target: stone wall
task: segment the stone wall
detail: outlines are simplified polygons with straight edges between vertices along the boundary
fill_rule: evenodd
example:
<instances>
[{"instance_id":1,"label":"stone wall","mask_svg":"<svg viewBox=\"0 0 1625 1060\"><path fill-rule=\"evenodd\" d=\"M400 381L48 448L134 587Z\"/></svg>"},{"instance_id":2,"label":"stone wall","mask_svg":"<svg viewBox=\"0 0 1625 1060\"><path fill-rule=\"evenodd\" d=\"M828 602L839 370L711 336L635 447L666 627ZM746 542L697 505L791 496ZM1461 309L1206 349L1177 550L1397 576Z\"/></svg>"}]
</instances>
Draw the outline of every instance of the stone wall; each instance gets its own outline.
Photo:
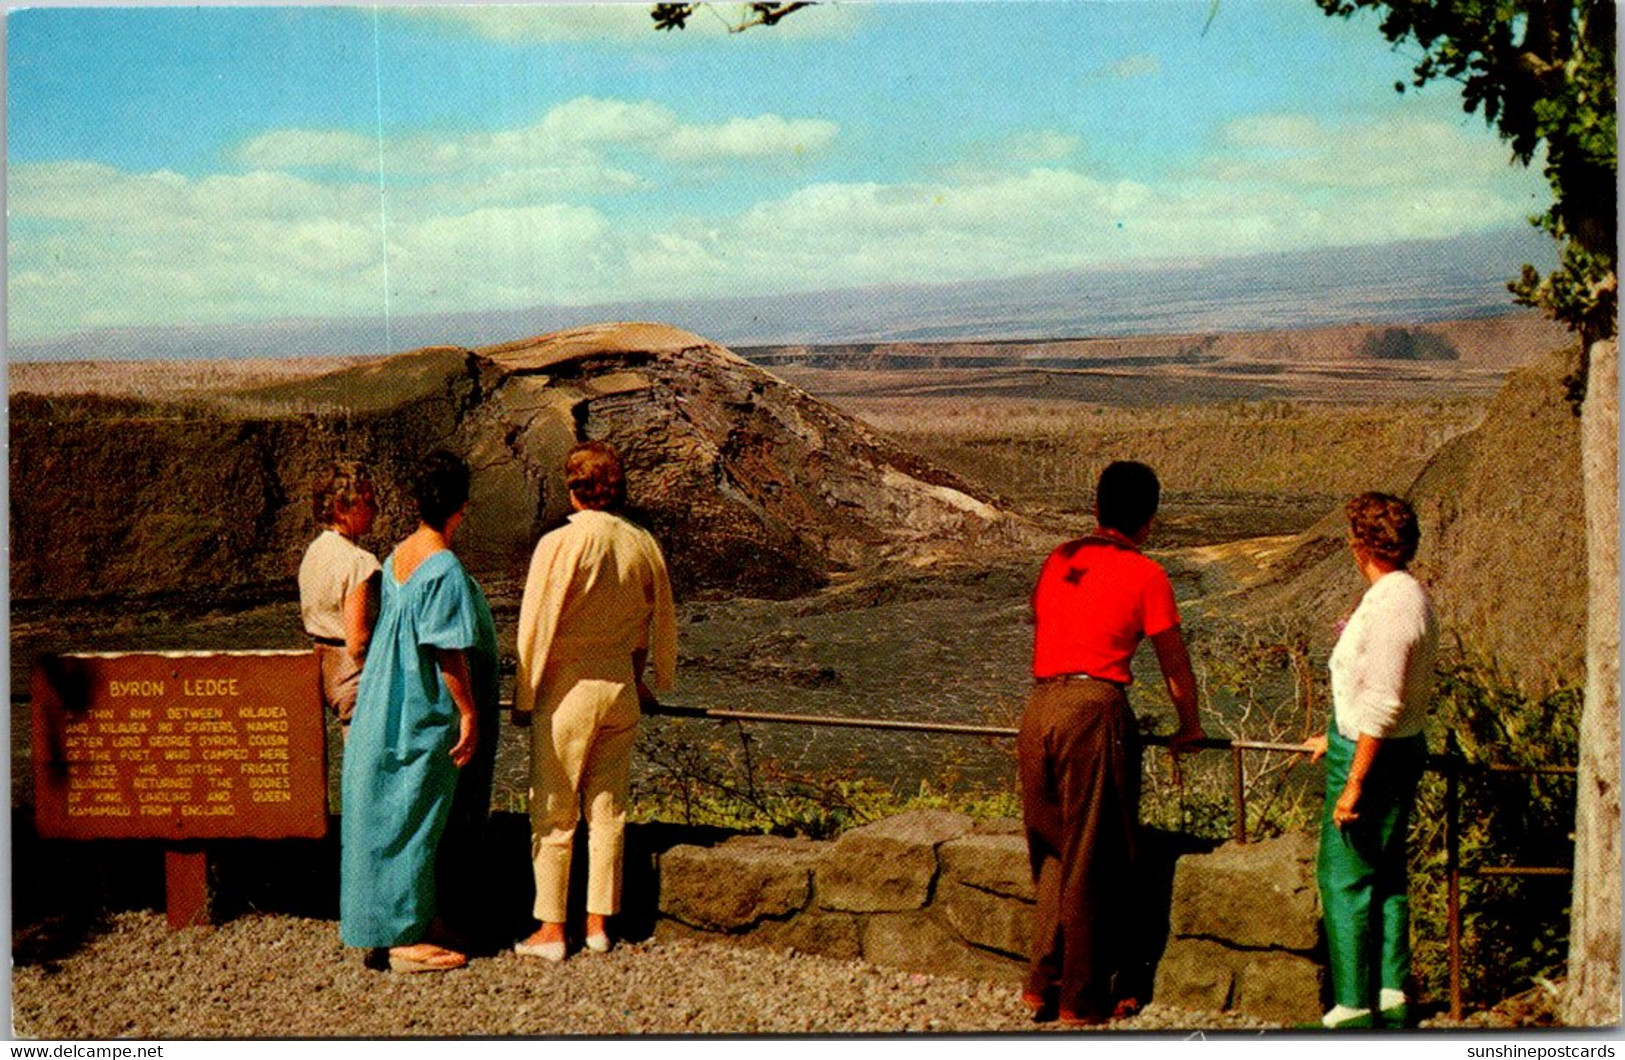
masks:
<instances>
[{"instance_id":1,"label":"stone wall","mask_svg":"<svg viewBox=\"0 0 1625 1060\"><path fill-rule=\"evenodd\" d=\"M1024 837L1016 820L975 822L964 814L923 810L891 817L825 842L766 836L736 836L711 846L678 845L658 854L658 937L707 937L873 963L913 971L1020 984L1029 945L1034 896ZM1143 905L1124 914L1136 927L1133 993L1192 1010L1235 1010L1284 1023L1313 1019L1322 1012L1319 913L1313 877L1314 838L1301 835L1207 851L1207 845L1162 833L1150 833L1135 890Z\"/></svg>"},{"instance_id":2,"label":"stone wall","mask_svg":"<svg viewBox=\"0 0 1625 1060\"><path fill-rule=\"evenodd\" d=\"M1156 970L1155 999L1190 1011L1232 1010L1287 1023L1307 1021L1321 1015L1324 973L1319 900L1314 873L1316 838L1305 832L1251 844L1227 843L1211 853L1180 858L1175 868L1170 913L1169 937Z\"/></svg>"}]
</instances>

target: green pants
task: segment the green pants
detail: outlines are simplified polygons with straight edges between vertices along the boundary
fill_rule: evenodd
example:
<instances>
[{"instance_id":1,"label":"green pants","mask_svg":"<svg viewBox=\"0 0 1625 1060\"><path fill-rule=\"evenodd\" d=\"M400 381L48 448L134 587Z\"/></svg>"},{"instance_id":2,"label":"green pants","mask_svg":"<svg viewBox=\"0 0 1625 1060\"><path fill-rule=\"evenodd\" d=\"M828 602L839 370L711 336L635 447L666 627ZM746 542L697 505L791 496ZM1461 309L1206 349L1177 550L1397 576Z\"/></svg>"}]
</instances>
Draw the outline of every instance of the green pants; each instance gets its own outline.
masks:
<instances>
[{"instance_id":1,"label":"green pants","mask_svg":"<svg viewBox=\"0 0 1625 1060\"><path fill-rule=\"evenodd\" d=\"M1335 1003L1351 1008L1376 1010L1378 989L1403 990L1410 970L1409 915L1406 844L1409 819L1427 753L1422 735L1384 741L1363 784L1357 820L1341 829L1333 821L1333 810L1343 790L1357 745L1333 729L1328 735L1327 770L1317 876L1322 901Z\"/></svg>"}]
</instances>

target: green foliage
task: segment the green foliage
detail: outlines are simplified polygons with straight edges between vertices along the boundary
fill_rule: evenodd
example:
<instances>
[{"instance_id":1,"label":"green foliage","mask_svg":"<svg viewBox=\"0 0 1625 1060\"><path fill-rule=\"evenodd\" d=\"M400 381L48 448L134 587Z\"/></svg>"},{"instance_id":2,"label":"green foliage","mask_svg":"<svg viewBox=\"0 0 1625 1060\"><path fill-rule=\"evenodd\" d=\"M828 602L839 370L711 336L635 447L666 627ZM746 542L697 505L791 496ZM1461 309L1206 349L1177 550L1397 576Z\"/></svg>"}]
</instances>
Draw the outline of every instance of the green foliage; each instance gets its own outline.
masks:
<instances>
[{"instance_id":1,"label":"green foliage","mask_svg":"<svg viewBox=\"0 0 1625 1060\"><path fill-rule=\"evenodd\" d=\"M1389 42L1419 46L1422 53L1412 72L1417 88L1442 77L1460 83L1465 111L1478 113L1508 141L1517 160L1526 165L1544 148L1544 172L1553 193L1552 207L1532 221L1567 244L1558 270L1543 280L1530 265L1509 287L1520 303L1535 306L1580 333L1587 342L1617 333L1617 229L1616 9L1612 0L1315 0L1327 14L1346 18L1363 9L1381 12L1380 31Z\"/></svg>"},{"instance_id":2,"label":"green foliage","mask_svg":"<svg viewBox=\"0 0 1625 1060\"><path fill-rule=\"evenodd\" d=\"M774 834L829 838L841 832L909 809L949 809L981 818L1020 816L1019 797L1009 788L985 789L963 785L951 762L934 783L922 781L917 790L907 792L860 774L855 767L800 774L756 753L751 730L744 724L649 718L640 735L638 749L645 766L632 795L632 815L639 820L660 819Z\"/></svg>"},{"instance_id":3,"label":"green foliage","mask_svg":"<svg viewBox=\"0 0 1625 1060\"><path fill-rule=\"evenodd\" d=\"M1294 744L1323 729L1327 698L1324 662L1312 657L1306 632L1288 621L1280 620L1231 629L1205 631L1197 643L1194 665L1204 706L1202 722L1209 735L1240 741ZM1156 762L1167 760L1160 751L1148 767L1142 815L1148 824L1208 838L1227 838L1234 833L1235 760L1228 754L1205 753L1186 758L1178 775ZM1322 785L1319 767L1308 767L1305 756L1255 750L1242 752L1240 765L1249 839L1265 838L1312 827L1319 812Z\"/></svg>"},{"instance_id":4,"label":"green foliage","mask_svg":"<svg viewBox=\"0 0 1625 1060\"><path fill-rule=\"evenodd\" d=\"M1204 634L1197 663L1209 732L1234 739L1292 743L1325 728L1330 700L1324 659L1311 651L1303 631L1285 621ZM1541 979L1563 975L1571 880L1566 876L1468 877L1461 881L1463 987L1469 1002L1490 1003L1519 993ZM1537 697L1521 694L1487 662L1461 660L1460 653L1438 671L1429 743L1437 751L1451 730L1467 763L1541 767L1573 765L1577 757L1581 693L1570 687ZM1460 863L1464 868L1510 866L1567 867L1572 863L1573 776L1473 770L1463 773L1459 795ZM1448 995L1445 777L1432 771L1423 780L1410 835L1413 968L1422 997L1442 1002ZM1153 759L1148 769L1144 815L1148 823L1212 838L1227 838L1233 826L1231 763L1225 755L1205 754L1190 762L1177 788ZM1297 756L1250 752L1243 757L1249 836L1256 838L1317 827L1324 773Z\"/></svg>"},{"instance_id":5,"label":"green foliage","mask_svg":"<svg viewBox=\"0 0 1625 1060\"><path fill-rule=\"evenodd\" d=\"M1518 994L1540 979L1562 976L1565 963L1571 881L1568 877L1483 877L1466 875L1461 884L1463 987L1469 1001L1488 1003ZM1444 747L1444 731L1454 731L1466 763L1530 766L1572 765L1577 757L1580 692L1566 688L1536 699L1516 692L1485 666L1459 662L1440 669L1431 744ZM1497 866L1568 867L1573 861L1572 830L1575 791L1573 776L1468 770L1461 775L1459 857L1463 869ZM1448 996L1447 923L1446 778L1431 772L1423 783L1412 824L1411 865L1413 964L1423 995L1439 1000Z\"/></svg>"},{"instance_id":6,"label":"green foliage","mask_svg":"<svg viewBox=\"0 0 1625 1060\"><path fill-rule=\"evenodd\" d=\"M948 809L981 818L1020 818L1020 799L1013 786L986 788L964 785L951 762L936 781L903 791L848 770L814 774L795 774L757 753L749 729L741 724L650 718L639 739L644 767L633 796L634 817L821 838L910 809ZM1480 768L1488 763L1537 767L1572 765L1577 755L1581 692L1567 688L1536 698L1517 691L1488 665L1455 659L1439 668L1428 743L1437 752L1452 732L1466 764L1459 786L1459 853L1463 870L1495 866L1568 867L1572 860L1573 776L1495 772ZM1238 740L1291 744L1324 730L1330 708L1325 661L1301 629L1283 621L1203 633L1195 666L1205 706L1202 721L1210 734ZM1544 978L1561 977L1567 949L1569 877L1485 877L1466 874L1460 883L1464 992L1469 1003L1486 1004L1519 994ZM1449 996L1445 775L1431 770L1422 781L1409 842L1414 974L1421 998L1440 1003ZM1183 757L1177 771L1164 749L1147 748L1141 816L1147 826L1223 840L1233 835L1233 758L1213 751ZM1323 771L1300 755L1249 750L1241 758L1250 839L1317 828L1324 790ZM1150 686L1140 690L1137 709L1149 728L1171 711Z\"/></svg>"}]
</instances>

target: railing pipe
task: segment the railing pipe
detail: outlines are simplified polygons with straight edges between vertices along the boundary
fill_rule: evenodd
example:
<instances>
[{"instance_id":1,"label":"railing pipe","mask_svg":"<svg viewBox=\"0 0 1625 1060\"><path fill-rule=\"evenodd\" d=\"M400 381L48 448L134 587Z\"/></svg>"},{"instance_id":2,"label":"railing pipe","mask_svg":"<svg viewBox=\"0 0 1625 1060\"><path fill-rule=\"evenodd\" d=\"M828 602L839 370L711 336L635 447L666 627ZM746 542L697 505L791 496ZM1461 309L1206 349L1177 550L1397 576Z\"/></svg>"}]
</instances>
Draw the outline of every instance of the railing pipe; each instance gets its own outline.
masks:
<instances>
[{"instance_id":1,"label":"railing pipe","mask_svg":"<svg viewBox=\"0 0 1625 1060\"><path fill-rule=\"evenodd\" d=\"M1576 766L1526 766L1498 763L1467 763L1461 758L1454 730L1446 732L1446 753L1428 756L1427 769L1446 774L1445 821L1447 868L1447 900L1450 1018L1460 1020L1463 1013L1461 937L1460 880L1463 875L1490 877L1573 875L1570 867L1491 866L1464 870L1460 864L1459 843L1460 819L1460 773L1469 768L1477 772L1555 775L1577 775ZM745 721L1005 738L1015 738L1019 733L1016 727L942 722L745 711L660 704L646 710L650 715L725 721ZM1309 754L1311 749L1305 744L1206 737L1186 744L1182 750L1228 750L1231 755L1235 810L1235 839L1245 844L1247 837L1243 751ZM1150 734L1141 737L1145 745L1170 747L1171 736ZM29 702L30 692L13 688L12 704ZM511 709L512 700L503 699L500 706Z\"/></svg>"},{"instance_id":2,"label":"railing pipe","mask_svg":"<svg viewBox=\"0 0 1625 1060\"><path fill-rule=\"evenodd\" d=\"M1233 794L1235 810L1233 829L1236 841L1244 845L1247 841L1245 779L1243 765L1243 749L1232 745L1230 751L1232 768Z\"/></svg>"},{"instance_id":3,"label":"railing pipe","mask_svg":"<svg viewBox=\"0 0 1625 1060\"><path fill-rule=\"evenodd\" d=\"M744 711L726 709L660 704L645 711L650 715L712 720L749 721L930 733L1015 738L1020 731L1015 727L912 720ZM1301 744L1261 741L1234 740L1209 737L1187 744L1189 750L1251 750L1290 753L1309 753L1309 748ZM1172 740L1169 735L1146 734L1141 741L1150 746L1168 746Z\"/></svg>"},{"instance_id":4,"label":"railing pipe","mask_svg":"<svg viewBox=\"0 0 1625 1060\"><path fill-rule=\"evenodd\" d=\"M718 720L773 722L820 726L858 728L1014 738L1019 731L1011 727L916 721L901 719L881 719L781 713L751 712L699 707L687 707L662 704L645 712L653 715Z\"/></svg>"},{"instance_id":5,"label":"railing pipe","mask_svg":"<svg viewBox=\"0 0 1625 1060\"><path fill-rule=\"evenodd\" d=\"M1459 821L1459 757L1454 729L1446 733L1446 818L1445 822L1447 867L1447 945L1451 1020L1460 1021L1463 1011L1460 904Z\"/></svg>"}]
</instances>

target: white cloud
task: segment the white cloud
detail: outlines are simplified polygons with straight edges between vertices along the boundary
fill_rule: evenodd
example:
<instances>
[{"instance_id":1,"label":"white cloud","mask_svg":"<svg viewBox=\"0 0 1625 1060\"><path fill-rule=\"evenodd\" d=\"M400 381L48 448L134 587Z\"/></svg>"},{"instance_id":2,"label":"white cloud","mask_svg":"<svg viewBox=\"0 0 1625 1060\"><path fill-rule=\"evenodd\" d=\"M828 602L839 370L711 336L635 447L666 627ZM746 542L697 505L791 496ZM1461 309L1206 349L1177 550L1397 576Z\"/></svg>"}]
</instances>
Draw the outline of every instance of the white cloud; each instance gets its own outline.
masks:
<instances>
[{"instance_id":1,"label":"white cloud","mask_svg":"<svg viewBox=\"0 0 1625 1060\"><path fill-rule=\"evenodd\" d=\"M355 147L341 136L268 134L243 144L238 155L288 167L200 178L160 170L136 174L93 163L14 164L8 168L10 323L18 340L93 326L381 312L386 290L397 313L677 296L684 297L1021 275L1149 258L1184 258L1445 236L1520 221L1538 207L1539 175L1506 166L1504 149L1489 136L1429 117L1335 125L1291 115L1261 116L1217 130L1203 157L1182 171L1144 180L1104 179L1078 162L1077 142L1054 131L1026 134L1024 151L1009 146L926 178L886 182L827 179L756 198L727 215L701 216L662 197L656 166L735 160L758 173L761 159L826 148L839 133L830 123L767 114L708 124L685 124L663 104L582 98L560 105L525 127L435 140L415 132L386 142L386 186L371 171L341 169ZM318 159L347 180L317 180L301 174ZM616 189L647 197L611 204Z\"/></svg>"},{"instance_id":2,"label":"white cloud","mask_svg":"<svg viewBox=\"0 0 1625 1060\"><path fill-rule=\"evenodd\" d=\"M1210 157L1192 170L1155 181L1105 180L1073 165L1036 165L1002 173L986 165L951 167L936 181L892 184L824 182L751 207L729 222L700 229L670 229L664 239L646 241L628 258L640 283L688 270L693 278L740 284L766 276L784 288L1021 275L1143 259L1176 259L1449 236L1490 226L1518 224L1531 209L1529 190L1539 180L1520 170L1507 170L1499 144L1426 119L1364 123L1333 129L1303 118L1281 115L1234 124L1217 136Z\"/></svg>"},{"instance_id":3,"label":"white cloud","mask_svg":"<svg viewBox=\"0 0 1625 1060\"><path fill-rule=\"evenodd\" d=\"M413 312L477 306L514 306L555 300L576 301L605 295L602 284L610 233L605 217L590 208L555 203L527 207L483 209L460 215L428 218L396 230L392 235L392 285L400 305L413 305Z\"/></svg>"},{"instance_id":4,"label":"white cloud","mask_svg":"<svg viewBox=\"0 0 1625 1060\"><path fill-rule=\"evenodd\" d=\"M1009 159L1019 163L1056 162L1076 156L1082 150L1082 141L1076 135L1049 130L1020 132L1011 136L1005 146L1004 152Z\"/></svg>"},{"instance_id":5,"label":"white cloud","mask_svg":"<svg viewBox=\"0 0 1625 1060\"><path fill-rule=\"evenodd\" d=\"M756 159L772 157L794 157L824 150L835 138L839 128L832 122L814 119L788 120L776 115L761 115L753 118L736 118L722 124L709 126L688 126L675 129L656 149L662 157L681 162L705 162L723 159Z\"/></svg>"},{"instance_id":6,"label":"white cloud","mask_svg":"<svg viewBox=\"0 0 1625 1060\"><path fill-rule=\"evenodd\" d=\"M245 141L230 156L241 165L278 170L335 169L354 173L419 176L522 169L550 172L575 188L642 186L643 180L606 162L605 152L614 151L682 164L779 157L790 159L825 150L840 131L833 122L768 114L733 118L718 124L684 124L670 107L654 102L580 97L554 106L530 125L506 129L466 131L452 135L415 132L376 138L345 131L288 129L269 132Z\"/></svg>"},{"instance_id":7,"label":"white cloud","mask_svg":"<svg viewBox=\"0 0 1625 1060\"><path fill-rule=\"evenodd\" d=\"M234 153L234 158L253 168L276 169L308 167L329 167L364 171L376 168L379 163L379 145L376 138L346 131L286 129L269 132L246 141Z\"/></svg>"},{"instance_id":8,"label":"white cloud","mask_svg":"<svg viewBox=\"0 0 1625 1060\"><path fill-rule=\"evenodd\" d=\"M1231 121L1220 129L1218 138L1222 143L1243 148L1303 149L1325 141L1325 131L1318 121L1309 117L1297 115L1266 114L1249 116Z\"/></svg>"},{"instance_id":9,"label":"white cloud","mask_svg":"<svg viewBox=\"0 0 1625 1060\"><path fill-rule=\"evenodd\" d=\"M487 207L499 207L553 200L561 196L609 196L652 188L649 180L627 170L609 166L591 158L548 165L493 167L453 180L430 181L389 193L390 199L424 215L452 213Z\"/></svg>"},{"instance_id":10,"label":"white cloud","mask_svg":"<svg viewBox=\"0 0 1625 1060\"><path fill-rule=\"evenodd\" d=\"M842 285L1010 275L1080 267L1097 260L1117 237L1117 221L1155 203L1153 190L1133 183L1100 181L1070 169L1037 168L976 182L891 185L875 183L813 185L774 202L760 203L710 237L713 258L727 261L739 275L797 276L804 285ZM638 263L657 270L677 267L665 256L648 247Z\"/></svg>"},{"instance_id":11,"label":"white cloud","mask_svg":"<svg viewBox=\"0 0 1625 1060\"><path fill-rule=\"evenodd\" d=\"M280 173L256 172L191 179L166 170L134 175L100 164L67 162L8 165L8 208L14 219L68 222L87 226L86 235L92 241L124 233L147 234L199 229L256 218L279 223L319 214L329 216L376 207L376 191L352 185L331 185Z\"/></svg>"},{"instance_id":12,"label":"white cloud","mask_svg":"<svg viewBox=\"0 0 1625 1060\"><path fill-rule=\"evenodd\" d=\"M375 183L330 185L268 172L189 179L172 173L129 174L104 166L69 163L10 167L12 230L8 245L9 321L16 339L100 326L136 326L176 321L207 323L291 316L381 313L387 295L397 311L438 311L608 297L614 239L603 216L592 209L538 199L523 207L470 204L481 196L470 189L431 188L426 194L391 193L382 200Z\"/></svg>"},{"instance_id":13,"label":"white cloud","mask_svg":"<svg viewBox=\"0 0 1625 1060\"><path fill-rule=\"evenodd\" d=\"M1270 115L1233 122L1220 130L1216 149L1205 166L1212 177L1240 185L1246 183L1399 190L1438 187L1462 194L1478 185L1522 182L1522 173L1509 168L1507 148L1478 130L1421 116L1333 125L1302 116Z\"/></svg>"},{"instance_id":14,"label":"white cloud","mask_svg":"<svg viewBox=\"0 0 1625 1060\"><path fill-rule=\"evenodd\" d=\"M537 126L545 135L576 143L633 143L668 137L680 126L677 117L669 107L651 102L629 102L591 97L580 97L553 107Z\"/></svg>"}]
</instances>

